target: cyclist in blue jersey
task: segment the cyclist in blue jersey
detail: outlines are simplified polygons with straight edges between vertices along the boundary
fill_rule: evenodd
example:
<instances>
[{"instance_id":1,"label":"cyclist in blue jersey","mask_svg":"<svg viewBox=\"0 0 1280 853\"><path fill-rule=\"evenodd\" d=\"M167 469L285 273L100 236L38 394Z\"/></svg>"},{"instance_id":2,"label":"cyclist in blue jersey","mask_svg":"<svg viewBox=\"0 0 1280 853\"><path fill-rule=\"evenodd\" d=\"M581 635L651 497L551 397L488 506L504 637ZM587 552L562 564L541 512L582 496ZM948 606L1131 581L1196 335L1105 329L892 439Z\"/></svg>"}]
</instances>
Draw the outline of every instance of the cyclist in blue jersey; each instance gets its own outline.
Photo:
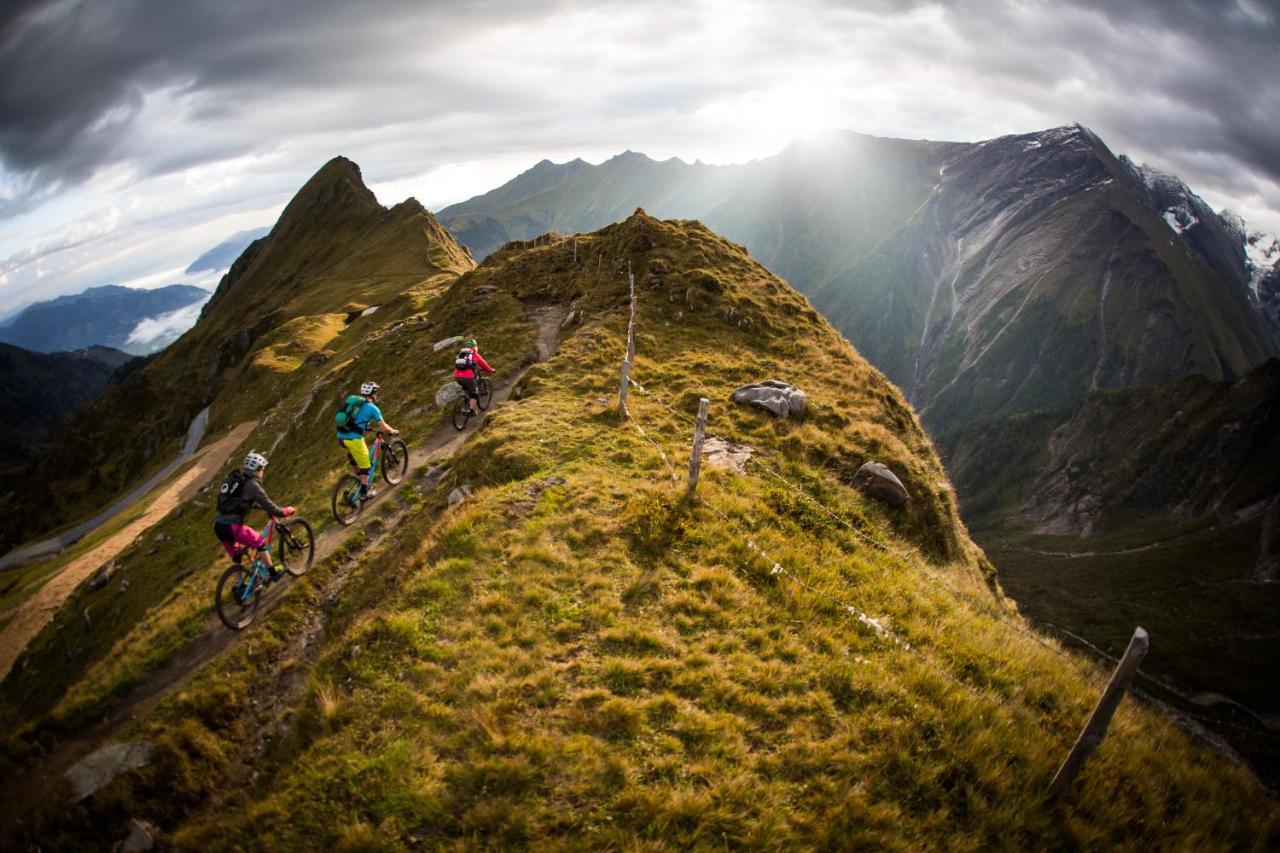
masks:
<instances>
[{"instance_id":1,"label":"cyclist in blue jersey","mask_svg":"<svg viewBox=\"0 0 1280 853\"><path fill-rule=\"evenodd\" d=\"M371 461L368 447L364 439L364 432L373 427L389 435L398 435L399 431L387 424L377 404L377 398L380 388L376 382L364 382L360 388L360 396L348 398L348 412L347 425L338 428L337 439L346 452L350 463L357 471L357 476L361 484L361 498L366 499L376 496L376 492L369 483Z\"/></svg>"}]
</instances>

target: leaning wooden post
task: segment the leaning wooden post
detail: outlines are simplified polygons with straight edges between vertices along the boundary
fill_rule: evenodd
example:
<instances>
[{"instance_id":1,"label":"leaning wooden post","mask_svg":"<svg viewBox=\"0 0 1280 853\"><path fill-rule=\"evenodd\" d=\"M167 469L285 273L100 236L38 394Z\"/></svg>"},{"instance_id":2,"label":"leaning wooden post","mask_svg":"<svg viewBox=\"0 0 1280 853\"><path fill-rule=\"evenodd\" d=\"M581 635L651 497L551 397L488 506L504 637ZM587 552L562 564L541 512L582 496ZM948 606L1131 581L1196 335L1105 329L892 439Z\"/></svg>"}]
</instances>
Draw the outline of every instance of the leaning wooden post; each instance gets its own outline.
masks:
<instances>
[{"instance_id":1,"label":"leaning wooden post","mask_svg":"<svg viewBox=\"0 0 1280 853\"><path fill-rule=\"evenodd\" d=\"M1110 679L1089 719L1070 752L1057 772L1048 789L1048 798L1053 799L1065 792L1088 758L1103 740L1110 722L1127 688L1137 671L1149 648L1149 636L1143 628L1137 627L1125 653Z\"/></svg>"},{"instance_id":2,"label":"leaning wooden post","mask_svg":"<svg viewBox=\"0 0 1280 853\"><path fill-rule=\"evenodd\" d=\"M686 494L690 497L694 493L699 476L702 447L705 435L705 427L710 401L706 398L700 398L689 466L689 474Z\"/></svg>"}]
</instances>

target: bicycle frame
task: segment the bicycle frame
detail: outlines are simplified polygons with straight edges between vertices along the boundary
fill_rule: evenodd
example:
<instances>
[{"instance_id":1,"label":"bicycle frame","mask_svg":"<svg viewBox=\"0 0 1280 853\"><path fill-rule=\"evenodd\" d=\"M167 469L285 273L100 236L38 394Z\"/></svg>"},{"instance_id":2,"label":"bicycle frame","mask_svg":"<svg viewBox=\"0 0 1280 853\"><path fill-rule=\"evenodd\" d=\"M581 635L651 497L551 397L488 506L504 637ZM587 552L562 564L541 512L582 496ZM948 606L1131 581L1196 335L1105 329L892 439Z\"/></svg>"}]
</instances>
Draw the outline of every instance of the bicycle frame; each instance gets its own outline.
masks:
<instances>
[{"instance_id":1,"label":"bicycle frame","mask_svg":"<svg viewBox=\"0 0 1280 853\"><path fill-rule=\"evenodd\" d=\"M260 534L264 542L263 549L255 553L250 566L252 573L247 584L241 594L241 598L247 598L254 590L259 580L267 576L267 565L260 560L259 553L263 550L269 551L271 546L278 519L272 516ZM248 549L244 548L246 554Z\"/></svg>"},{"instance_id":2,"label":"bicycle frame","mask_svg":"<svg viewBox=\"0 0 1280 853\"><path fill-rule=\"evenodd\" d=\"M377 436L370 449L370 460L371 464L368 476L368 481L371 486L374 483L380 460L383 443L383 434L378 431Z\"/></svg>"}]
</instances>

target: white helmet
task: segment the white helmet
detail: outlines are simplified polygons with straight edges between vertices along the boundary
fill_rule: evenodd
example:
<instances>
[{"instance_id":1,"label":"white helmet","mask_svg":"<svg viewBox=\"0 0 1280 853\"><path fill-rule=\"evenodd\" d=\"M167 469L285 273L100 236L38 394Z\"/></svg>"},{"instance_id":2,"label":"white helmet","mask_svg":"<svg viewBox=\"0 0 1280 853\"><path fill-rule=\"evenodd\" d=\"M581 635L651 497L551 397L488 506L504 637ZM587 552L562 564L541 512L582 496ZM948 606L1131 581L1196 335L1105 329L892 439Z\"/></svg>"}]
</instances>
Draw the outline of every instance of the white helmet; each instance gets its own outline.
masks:
<instances>
[{"instance_id":1,"label":"white helmet","mask_svg":"<svg viewBox=\"0 0 1280 853\"><path fill-rule=\"evenodd\" d=\"M377 393L380 389L378 384L374 382L366 382L361 385L360 390L361 395L366 396L370 396Z\"/></svg>"},{"instance_id":2,"label":"white helmet","mask_svg":"<svg viewBox=\"0 0 1280 853\"><path fill-rule=\"evenodd\" d=\"M244 460L243 467L249 471L259 471L267 466L268 462L265 456L256 451L250 451Z\"/></svg>"}]
</instances>

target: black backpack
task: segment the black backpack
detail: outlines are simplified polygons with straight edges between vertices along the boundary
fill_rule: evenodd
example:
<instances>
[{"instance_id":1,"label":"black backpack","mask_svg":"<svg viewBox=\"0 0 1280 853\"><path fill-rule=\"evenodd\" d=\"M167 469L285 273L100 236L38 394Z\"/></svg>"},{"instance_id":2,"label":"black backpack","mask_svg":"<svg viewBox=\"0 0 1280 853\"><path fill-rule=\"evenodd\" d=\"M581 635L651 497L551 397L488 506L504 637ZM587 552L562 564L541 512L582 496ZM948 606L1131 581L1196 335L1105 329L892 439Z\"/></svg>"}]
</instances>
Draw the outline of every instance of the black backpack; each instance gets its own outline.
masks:
<instances>
[{"instance_id":1,"label":"black backpack","mask_svg":"<svg viewBox=\"0 0 1280 853\"><path fill-rule=\"evenodd\" d=\"M468 347L463 347L455 358L455 370L473 370L475 365L474 350Z\"/></svg>"},{"instance_id":2,"label":"black backpack","mask_svg":"<svg viewBox=\"0 0 1280 853\"><path fill-rule=\"evenodd\" d=\"M220 488L216 506L219 515L242 515L252 508L253 500L244 498L243 489L246 478L240 469L234 469L229 474Z\"/></svg>"}]
</instances>

